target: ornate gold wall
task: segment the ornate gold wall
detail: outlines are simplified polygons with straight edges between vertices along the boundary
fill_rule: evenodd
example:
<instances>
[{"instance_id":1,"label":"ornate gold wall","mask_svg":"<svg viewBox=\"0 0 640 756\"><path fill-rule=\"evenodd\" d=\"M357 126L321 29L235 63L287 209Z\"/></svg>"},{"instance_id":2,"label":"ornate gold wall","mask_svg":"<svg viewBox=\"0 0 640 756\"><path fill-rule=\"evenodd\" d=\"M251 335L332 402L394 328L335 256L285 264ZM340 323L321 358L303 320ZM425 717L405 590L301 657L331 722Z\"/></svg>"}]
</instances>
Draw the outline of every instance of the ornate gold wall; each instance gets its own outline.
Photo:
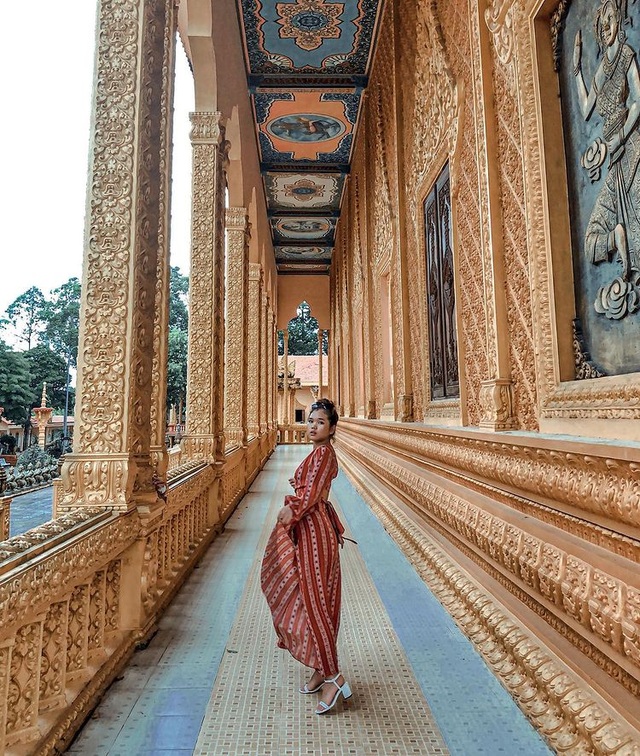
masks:
<instances>
[{"instance_id":1,"label":"ornate gold wall","mask_svg":"<svg viewBox=\"0 0 640 756\"><path fill-rule=\"evenodd\" d=\"M561 752L631 753L640 746L640 499L638 429L640 374L582 380L571 334L574 298L562 129L551 45L564 2L433 0L399 0L386 6L339 230L332 276L332 354L340 358L331 375L344 412L338 444L344 467L438 595L551 745ZM437 400L431 398L424 201L446 163L450 172L460 398ZM390 283L390 350L385 353L384 280ZM393 394L390 402L383 383L391 365Z\"/></svg>"}]
</instances>

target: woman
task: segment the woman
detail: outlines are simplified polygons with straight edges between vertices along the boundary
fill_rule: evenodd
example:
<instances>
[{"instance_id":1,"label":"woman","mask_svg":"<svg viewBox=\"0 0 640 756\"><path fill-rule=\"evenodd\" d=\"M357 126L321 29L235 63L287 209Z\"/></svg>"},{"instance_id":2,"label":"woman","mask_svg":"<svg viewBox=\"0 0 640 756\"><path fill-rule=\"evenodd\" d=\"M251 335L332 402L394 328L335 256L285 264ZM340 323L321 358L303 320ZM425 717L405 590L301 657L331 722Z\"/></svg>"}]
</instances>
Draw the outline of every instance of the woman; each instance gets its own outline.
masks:
<instances>
[{"instance_id":1,"label":"woman","mask_svg":"<svg viewBox=\"0 0 640 756\"><path fill-rule=\"evenodd\" d=\"M290 481L296 494L286 496L284 505L278 512L276 525L267 544L261 570L261 585L271 611L279 647L287 649L293 657L315 671L310 679L299 691L304 694L320 692L321 697L315 713L322 715L331 710L341 697L347 699L352 695L348 684L340 673L336 645L340 619L341 583L339 552L343 529L328 498L330 484L339 471L331 442L339 419L334 404L325 398L312 405L308 421L308 434L314 449L298 467Z\"/></svg>"}]
</instances>

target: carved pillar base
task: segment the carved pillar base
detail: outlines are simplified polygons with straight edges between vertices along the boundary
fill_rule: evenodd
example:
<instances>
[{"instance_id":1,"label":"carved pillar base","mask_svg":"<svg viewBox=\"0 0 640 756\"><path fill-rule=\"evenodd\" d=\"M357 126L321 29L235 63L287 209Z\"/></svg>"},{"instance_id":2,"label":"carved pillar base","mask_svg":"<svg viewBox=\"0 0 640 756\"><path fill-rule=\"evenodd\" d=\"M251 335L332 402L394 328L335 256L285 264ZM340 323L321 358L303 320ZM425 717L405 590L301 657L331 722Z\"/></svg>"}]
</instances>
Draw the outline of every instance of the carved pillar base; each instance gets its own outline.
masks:
<instances>
[{"instance_id":1,"label":"carved pillar base","mask_svg":"<svg viewBox=\"0 0 640 756\"><path fill-rule=\"evenodd\" d=\"M186 435L181 442L181 447L186 458L190 460L201 460L214 461L216 456L216 437L212 435Z\"/></svg>"},{"instance_id":2,"label":"carved pillar base","mask_svg":"<svg viewBox=\"0 0 640 756\"><path fill-rule=\"evenodd\" d=\"M161 480L166 480L166 475L168 468L168 454L166 446L164 444L161 446L152 445L150 449L152 464L156 473Z\"/></svg>"},{"instance_id":3,"label":"carved pillar base","mask_svg":"<svg viewBox=\"0 0 640 756\"><path fill-rule=\"evenodd\" d=\"M369 400L367 403L367 407L366 418L369 419L377 419L377 408L375 400Z\"/></svg>"},{"instance_id":4,"label":"carved pillar base","mask_svg":"<svg viewBox=\"0 0 640 756\"><path fill-rule=\"evenodd\" d=\"M56 492L55 517L80 506L105 506L123 511L140 506L152 506L157 502L157 496L153 482L153 469L149 455L120 455L95 453L90 455L82 454L67 454L61 473L61 484Z\"/></svg>"},{"instance_id":5,"label":"carved pillar base","mask_svg":"<svg viewBox=\"0 0 640 756\"><path fill-rule=\"evenodd\" d=\"M401 422L414 422L413 403L413 395L411 394L399 396L398 407L399 414L398 421Z\"/></svg>"},{"instance_id":6,"label":"carved pillar base","mask_svg":"<svg viewBox=\"0 0 640 756\"><path fill-rule=\"evenodd\" d=\"M225 430L225 449L226 451L246 445L245 442L246 438L246 434L241 427L232 427Z\"/></svg>"},{"instance_id":7,"label":"carved pillar base","mask_svg":"<svg viewBox=\"0 0 640 756\"><path fill-rule=\"evenodd\" d=\"M511 381L507 379L495 379L481 382L480 394L481 416L480 427L496 431L512 430L517 427L517 420L514 415L513 406L513 389Z\"/></svg>"}]
</instances>

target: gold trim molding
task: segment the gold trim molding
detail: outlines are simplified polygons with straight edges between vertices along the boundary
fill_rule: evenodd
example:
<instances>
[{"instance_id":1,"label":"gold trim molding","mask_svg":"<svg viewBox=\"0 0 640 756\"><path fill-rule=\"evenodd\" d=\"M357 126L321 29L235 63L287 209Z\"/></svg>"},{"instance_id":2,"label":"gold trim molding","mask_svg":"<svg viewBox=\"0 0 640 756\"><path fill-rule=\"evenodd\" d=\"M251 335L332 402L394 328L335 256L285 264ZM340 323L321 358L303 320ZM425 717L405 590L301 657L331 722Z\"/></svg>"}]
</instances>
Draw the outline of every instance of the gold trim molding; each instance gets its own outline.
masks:
<instances>
[{"instance_id":1,"label":"gold trim molding","mask_svg":"<svg viewBox=\"0 0 640 756\"><path fill-rule=\"evenodd\" d=\"M447 610L463 633L467 636L521 709L553 749L563 753L631 754L640 746L640 733L602 699L558 657L461 567L376 484L363 480L357 467L341 454L341 465L353 484L415 567L421 577Z\"/></svg>"}]
</instances>

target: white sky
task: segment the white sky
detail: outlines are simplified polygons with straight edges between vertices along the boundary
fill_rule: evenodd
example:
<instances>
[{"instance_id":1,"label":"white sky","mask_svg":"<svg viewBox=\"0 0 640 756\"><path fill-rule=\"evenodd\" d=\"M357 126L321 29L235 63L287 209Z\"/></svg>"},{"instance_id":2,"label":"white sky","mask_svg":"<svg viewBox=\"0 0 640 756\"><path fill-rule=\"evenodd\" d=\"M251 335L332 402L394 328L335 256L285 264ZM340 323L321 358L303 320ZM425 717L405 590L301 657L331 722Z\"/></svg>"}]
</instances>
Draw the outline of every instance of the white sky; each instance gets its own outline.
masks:
<instances>
[{"instance_id":1,"label":"white sky","mask_svg":"<svg viewBox=\"0 0 640 756\"><path fill-rule=\"evenodd\" d=\"M35 0L29 3L16 2L3 5L2 22L5 32L0 51L2 114L0 118L0 317L13 300L32 286L37 286L46 295L73 276L81 277L95 38L96 0L67 0L63 5L46 0ZM188 113L193 109L193 91L191 75L182 46L178 42L174 133L171 262L187 274L189 266L191 156ZM9 342L11 333L3 331L0 336Z\"/></svg>"}]
</instances>

